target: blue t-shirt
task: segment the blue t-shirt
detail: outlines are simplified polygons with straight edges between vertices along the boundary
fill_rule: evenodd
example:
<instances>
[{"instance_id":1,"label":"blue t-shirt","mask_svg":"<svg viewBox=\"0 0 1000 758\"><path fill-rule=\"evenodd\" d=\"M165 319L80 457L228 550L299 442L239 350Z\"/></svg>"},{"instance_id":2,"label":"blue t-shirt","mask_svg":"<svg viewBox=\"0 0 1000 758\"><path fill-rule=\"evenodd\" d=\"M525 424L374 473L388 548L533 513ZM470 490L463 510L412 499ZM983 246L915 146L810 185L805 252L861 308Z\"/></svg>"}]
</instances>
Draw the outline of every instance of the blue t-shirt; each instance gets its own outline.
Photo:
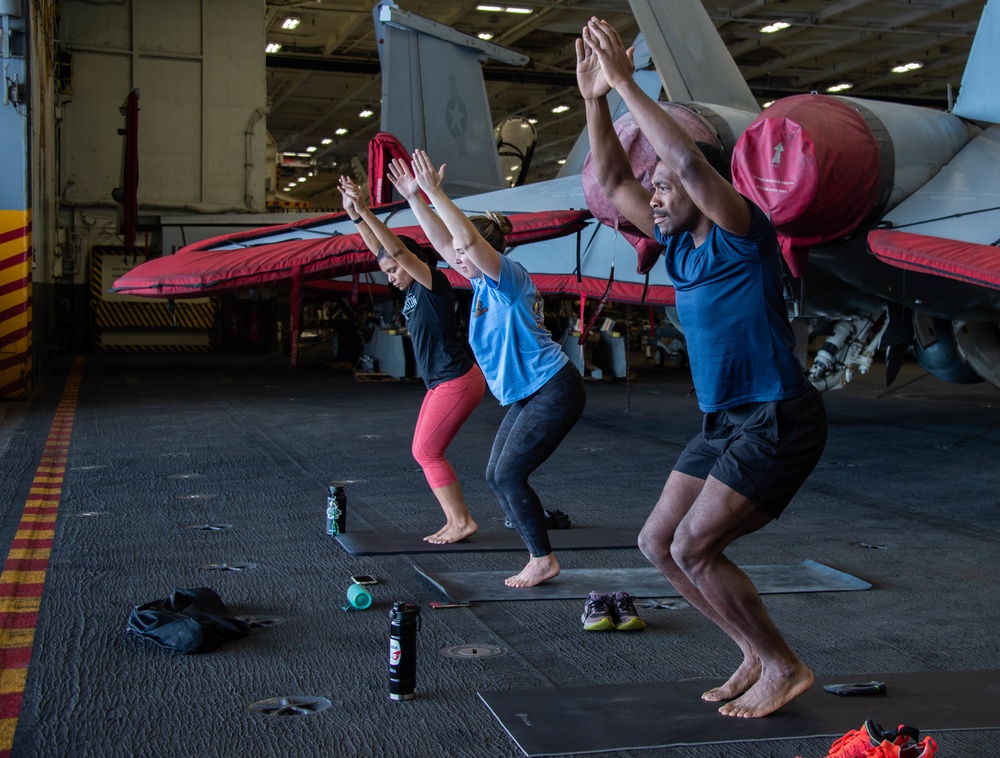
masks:
<instances>
[{"instance_id":1,"label":"blue t-shirt","mask_svg":"<svg viewBox=\"0 0 1000 758\"><path fill-rule=\"evenodd\" d=\"M714 224L704 244L696 248L689 232L665 237L656 229L656 240L665 246L666 271L675 289L678 315L685 337L691 369L700 408L707 413L756 402L770 402L796 396L808 388L808 380L794 350L795 342L782 293L782 271L780 251L773 225L760 209L752 205L752 221L746 235L733 235Z\"/></svg>"},{"instance_id":2,"label":"blue t-shirt","mask_svg":"<svg viewBox=\"0 0 1000 758\"><path fill-rule=\"evenodd\" d=\"M466 374L473 367L473 361L457 332L453 291L444 273L432 266L431 271L432 287L428 289L415 280L406 291L402 312L409 330L419 371L428 389Z\"/></svg>"},{"instance_id":3,"label":"blue t-shirt","mask_svg":"<svg viewBox=\"0 0 1000 758\"><path fill-rule=\"evenodd\" d=\"M491 390L502 405L508 405L531 395L543 386L569 361L544 325L542 299L524 267L501 255L500 280L496 282L485 275L471 280L474 298L469 321L469 343Z\"/></svg>"}]
</instances>

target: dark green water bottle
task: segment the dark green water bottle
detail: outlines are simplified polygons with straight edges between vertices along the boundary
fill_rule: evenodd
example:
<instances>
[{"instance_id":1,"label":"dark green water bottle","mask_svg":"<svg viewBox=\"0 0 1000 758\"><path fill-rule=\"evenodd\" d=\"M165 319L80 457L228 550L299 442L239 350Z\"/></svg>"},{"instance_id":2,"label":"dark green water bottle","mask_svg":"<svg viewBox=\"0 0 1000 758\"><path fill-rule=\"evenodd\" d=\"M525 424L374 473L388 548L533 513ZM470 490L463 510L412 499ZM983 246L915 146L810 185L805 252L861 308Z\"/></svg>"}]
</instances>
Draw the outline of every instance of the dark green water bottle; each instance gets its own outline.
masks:
<instances>
[{"instance_id":1,"label":"dark green water bottle","mask_svg":"<svg viewBox=\"0 0 1000 758\"><path fill-rule=\"evenodd\" d=\"M330 484L328 490L326 517L326 531L328 535L335 536L346 532L346 494L345 489L342 485Z\"/></svg>"}]
</instances>

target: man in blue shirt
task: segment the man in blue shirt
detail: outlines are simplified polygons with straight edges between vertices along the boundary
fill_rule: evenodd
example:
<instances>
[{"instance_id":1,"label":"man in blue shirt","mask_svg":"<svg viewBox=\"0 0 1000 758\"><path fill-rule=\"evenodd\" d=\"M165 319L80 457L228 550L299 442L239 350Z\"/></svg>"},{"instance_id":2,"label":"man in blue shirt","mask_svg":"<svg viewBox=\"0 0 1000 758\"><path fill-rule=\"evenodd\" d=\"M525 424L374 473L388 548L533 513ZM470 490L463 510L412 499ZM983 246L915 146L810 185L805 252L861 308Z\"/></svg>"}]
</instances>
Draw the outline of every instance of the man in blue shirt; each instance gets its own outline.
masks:
<instances>
[{"instance_id":1,"label":"man in blue shirt","mask_svg":"<svg viewBox=\"0 0 1000 758\"><path fill-rule=\"evenodd\" d=\"M818 461L826 442L826 418L821 397L808 381L794 351L794 341L782 296L782 265L774 227L760 210L738 193L713 163L728 176L728 166L713 146L700 147L679 124L633 83L631 55L609 23L593 18L577 42L577 80L585 101L592 163L603 190L619 212L644 233L665 245L666 269L675 288L677 311L684 331L698 402L705 414L702 430L681 453L639 537L639 548L687 600L729 635L743 653L743 662L722 686L708 690L701 698L721 703L720 714L746 718L766 716L807 690L814 680L811 672L784 641L748 577L723 554L735 539L758 530L779 516ZM650 191L636 179L614 127L605 95L613 88L622 96L640 130L659 156Z\"/></svg>"}]
</instances>

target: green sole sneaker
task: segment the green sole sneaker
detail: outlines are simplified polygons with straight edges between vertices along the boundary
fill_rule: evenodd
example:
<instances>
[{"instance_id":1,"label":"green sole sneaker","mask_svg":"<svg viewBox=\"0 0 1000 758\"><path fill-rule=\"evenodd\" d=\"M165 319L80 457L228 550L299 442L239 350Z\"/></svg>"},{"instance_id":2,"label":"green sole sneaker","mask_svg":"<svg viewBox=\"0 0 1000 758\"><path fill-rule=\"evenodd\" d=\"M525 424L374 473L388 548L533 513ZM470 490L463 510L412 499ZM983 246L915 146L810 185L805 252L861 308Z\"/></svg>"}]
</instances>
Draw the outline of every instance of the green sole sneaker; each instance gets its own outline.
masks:
<instances>
[{"instance_id":1,"label":"green sole sneaker","mask_svg":"<svg viewBox=\"0 0 1000 758\"><path fill-rule=\"evenodd\" d=\"M611 598L612 614L616 620L616 629L620 631L637 631L645 628L645 624L639 617L634 605L633 597L628 593L624 591L617 591Z\"/></svg>"},{"instance_id":2,"label":"green sole sneaker","mask_svg":"<svg viewBox=\"0 0 1000 758\"><path fill-rule=\"evenodd\" d=\"M581 617L584 631L611 631L616 628L617 618L615 617L610 597L594 591L590 592Z\"/></svg>"},{"instance_id":3,"label":"green sole sneaker","mask_svg":"<svg viewBox=\"0 0 1000 758\"><path fill-rule=\"evenodd\" d=\"M615 628L619 631L636 631L644 629L646 625L638 616L634 617L631 617L618 623Z\"/></svg>"},{"instance_id":4,"label":"green sole sneaker","mask_svg":"<svg viewBox=\"0 0 1000 758\"><path fill-rule=\"evenodd\" d=\"M583 620L583 627L584 631L614 631L616 627L614 620L606 616L593 620L589 624L585 616Z\"/></svg>"}]
</instances>

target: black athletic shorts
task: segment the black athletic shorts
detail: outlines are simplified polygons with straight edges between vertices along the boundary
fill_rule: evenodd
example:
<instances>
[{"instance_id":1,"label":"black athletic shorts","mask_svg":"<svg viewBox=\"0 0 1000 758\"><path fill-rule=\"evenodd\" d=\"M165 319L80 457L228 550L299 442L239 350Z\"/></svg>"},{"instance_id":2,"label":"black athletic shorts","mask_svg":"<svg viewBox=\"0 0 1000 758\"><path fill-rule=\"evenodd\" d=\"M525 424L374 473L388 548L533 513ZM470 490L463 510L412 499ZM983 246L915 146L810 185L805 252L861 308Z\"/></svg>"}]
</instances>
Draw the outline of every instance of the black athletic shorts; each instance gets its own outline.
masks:
<instances>
[{"instance_id":1,"label":"black athletic shorts","mask_svg":"<svg viewBox=\"0 0 1000 758\"><path fill-rule=\"evenodd\" d=\"M827 440L827 422L823 398L811 385L803 394L782 401L759 403L705 414L702 432L687 445L674 466L674 470L702 479L711 475L749 499L774 518L779 516L819 461Z\"/></svg>"}]
</instances>

